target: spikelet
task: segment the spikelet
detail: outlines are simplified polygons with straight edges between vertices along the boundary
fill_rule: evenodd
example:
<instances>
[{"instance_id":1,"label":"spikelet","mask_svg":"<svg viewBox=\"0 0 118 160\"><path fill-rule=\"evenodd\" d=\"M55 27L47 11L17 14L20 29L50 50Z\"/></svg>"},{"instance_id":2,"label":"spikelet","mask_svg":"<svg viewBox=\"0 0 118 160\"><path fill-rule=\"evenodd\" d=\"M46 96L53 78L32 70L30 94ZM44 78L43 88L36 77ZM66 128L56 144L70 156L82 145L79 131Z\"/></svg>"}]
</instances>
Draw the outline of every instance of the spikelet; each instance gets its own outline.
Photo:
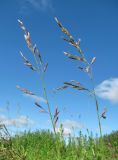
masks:
<instances>
[{"instance_id":1,"label":"spikelet","mask_svg":"<svg viewBox=\"0 0 118 160\"><path fill-rule=\"evenodd\" d=\"M31 70L36 71L36 68L34 67L33 66L29 61L28 59L27 61L27 59L20 50L20 54L24 61L25 61L24 64L31 69Z\"/></svg>"},{"instance_id":2,"label":"spikelet","mask_svg":"<svg viewBox=\"0 0 118 160\"><path fill-rule=\"evenodd\" d=\"M39 111L42 113L49 113L37 102L33 103L38 107L41 109Z\"/></svg>"},{"instance_id":3,"label":"spikelet","mask_svg":"<svg viewBox=\"0 0 118 160\"><path fill-rule=\"evenodd\" d=\"M66 52L63 53L69 58L75 60L84 61L84 59L78 56L76 56Z\"/></svg>"},{"instance_id":4,"label":"spikelet","mask_svg":"<svg viewBox=\"0 0 118 160\"><path fill-rule=\"evenodd\" d=\"M91 61L91 65L92 64L96 61L96 57L93 57Z\"/></svg>"},{"instance_id":5,"label":"spikelet","mask_svg":"<svg viewBox=\"0 0 118 160\"><path fill-rule=\"evenodd\" d=\"M64 84L65 84L72 87L73 88L80 90L85 90L90 91L88 89L78 85L75 85L69 82L64 82Z\"/></svg>"},{"instance_id":6,"label":"spikelet","mask_svg":"<svg viewBox=\"0 0 118 160\"><path fill-rule=\"evenodd\" d=\"M60 23L62 22L58 22L60 21L56 18L58 17L56 17L54 18L60 28L63 28L62 24Z\"/></svg>"},{"instance_id":7,"label":"spikelet","mask_svg":"<svg viewBox=\"0 0 118 160\"><path fill-rule=\"evenodd\" d=\"M36 53L39 58L40 62L41 65L42 63L42 61L40 53L36 46L36 44L34 45L32 44L30 34L26 29L22 21L18 19L18 21L22 30L24 31L24 37L26 42L29 49L31 50L32 54L36 55Z\"/></svg>"},{"instance_id":8,"label":"spikelet","mask_svg":"<svg viewBox=\"0 0 118 160\"><path fill-rule=\"evenodd\" d=\"M53 119L54 126L56 126L57 122L59 118L59 114L58 107L56 107L55 112Z\"/></svg>"},{"instance_id":9,"label":"spikelet","mask_svg":"<svg viewBox=\"0 0 118 160\"><path fill-rule=\"evenodd\" d=\"M22 30L23 30L26 35L27 33L27 31L22 21L18 19L18 21Z\"/></svg>"},{"instance_id":10,"label":"spikelet","mask_svg":"<svg viewBox=\"0 0 118 160\"><path fill-rule=\"evenodd\" d=\"M68 36L69 39L65 38L62 39L68 42L68 43L80 50L80 45L79 47L80 43L80 39L76 42L73 37L65 27L64 28L62 24L57 18L56 16L55 19L55 20L60 28L61 28L61 30L64 34ZM81 52L80 53L81 55Z\"/></svg>"},{"instance_id":11,"label":"spikelet","mask_svg":"<svg viewBox=\"0 0 118 160\"><path fill-rule=\"evenodd\" d=\"M20 50L20 54L25 62L28 63L29 62L26 57L25 57L21 51Z\"/></svg>"},{"instance_id":12,"label":"spikelet","mask_svg":"<svg viewBox=\"0 0 118 160\"><path fill-rule=\"evenodd\" d=\"M61 86L53 90L53 93L56 93L57 91L61 91L69 87L66 85L63 86Z\"/></svg>"},{"instance_id":13,"label":"spikelet","mask_svg":"<svg viewBox=\"0 0 118 160\"><path fill-rule=\"evenodd\" d=\"M63 90L69 87L65 85L57 88L55 89L57 90L60 91L58 90Z\"/></svg>"},{"instance_id":14,"label":"spikelet","mask_svg":"<svg viewBox=\"0 0 118 160\"><path fill-rule=\"evenodd\" d=\"M48 63L47 63L44 65L43 72L47 72L46 71L48 67Z\"/></svg>"},{"instance_id":15,"label":"spikelet","mask_svg":"<svg viewBox=\"0 0 118 160\"><path fill-rule=\"evenodd\" d=\"M105 107L104 110L102 113L100 118L106 119L106 115L107 109Z\"/></svg>"},{"instance_id":16,"label":"spikelet","mask_svg":"<svg viewBox=\"0 0 118 160\"><path fill-rule=\"evenodd\" d=\"M76 42L72 39L63 38L63 40L67 42L71 45L77 48L78 48L80 43Z\"/></svg>"},{"instance_id":17,"label":"spikelet","mask_svg":"<svg viewBox=\"0 0 118 160\"><path fill-rule=\"evenodd\" d=\"M17 85L16 88L25 93L25 94L32 95L36 95L34 93L26 89L22 88L21 87Z\"/></svg>"},{"instance_id":18,"label":"spikelet","mask_svg":"<svg viewBox=\"0 0 118 160\"><path fill-rule=\"evenodd\" d=\"M74 41L74 39L67 29L64 27L63 26L61 23L57 18L56 16L55 19L55 20L60 28L61 28L61 31L65 34L73 41Z\"/></svg>"},{"instance_id":19,"label":"spikelet","mask_svg":"<svg viewBox=\"0 0 118 160\"><path fill-rule=\"evenodd\" d=\"M90 66L88 66L84 68L84 70L86 73L90 73Z\"/></svg>"},{"instance_id":20,"label":"spikelet","mask_svg":"<svg viewBox=\"0 0 118 160\"><path fill-rule=\"evenodd\" d=\"M30 34L26 29L26 28L21 20L18 19L18 21L22 30L24 31L24 37L26 42L28 46L28 48L32 48L32 46Z\"/></svg>"},{"instance_id":21,"label":"spikelet","mask_svg":"<svg viewBox=\"0 0 118 160\"><path fill-rule=\"evenodd\" d=\"M80 70L88 74L89 76L91 72L91 70L90 66L85 66L87 67L78 67Z\"/></svg>"},{"instance_id":22,"label":"spikelet","mask_svg":"<svg viewBox=\"0 0 118 160\"><path fill-rule=\"evenodd\" d=\"M40 61L40 64L42 64L42 60L41 55L36 45L37 44L35 44L32 49L32 52L36 55L37 55Z\"/></svg>"},{"instance_id":23,"label":"spikelet","mask_svg":"<svg viewBox=\"0 0 118 160\"><path fill-rule=\"evenodd\" d=\"M26 42L28 46L28 48L32 48L32 46L30 34L28 31L26 35L25 33L24 36Z\"/></svg>"}]
</instances>

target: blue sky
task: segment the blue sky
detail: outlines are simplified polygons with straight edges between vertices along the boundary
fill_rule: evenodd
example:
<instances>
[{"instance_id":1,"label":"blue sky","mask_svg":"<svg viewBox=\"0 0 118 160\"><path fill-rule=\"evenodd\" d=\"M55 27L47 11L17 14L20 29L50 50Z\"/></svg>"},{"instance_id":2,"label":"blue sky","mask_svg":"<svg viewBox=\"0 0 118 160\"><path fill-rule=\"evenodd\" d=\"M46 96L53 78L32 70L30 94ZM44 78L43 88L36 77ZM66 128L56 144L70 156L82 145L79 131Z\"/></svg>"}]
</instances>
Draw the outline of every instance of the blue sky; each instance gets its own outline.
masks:
<instances>
[{"instance_id":1,"label":"blue sky","mask_svg":"<svg viewBox=\"0 0 118 160\"><path fill-rule=\"evenodd\" d=\"M28 68L24 66L19 51L22 51L25 56L33 63L33 59L32 55L28 49L24 40L23 33L18 24L17 19L22 20L30 33L34 43L36 43L44 61L48 62L49 66L46 75L46 82L48 93L48 95L52 111L54 111L55 106L58 105L60 112L60 117L59 122L64 124L68 132L72 126L75 126L76 131L82 130L84 134L87 128L95 133L98 133L98 126L94 100L89 96L81 92L69 88L56 94L52 93L52 89L62 85L64 81L69 81L73 79L77 80L86 86L91 87L90 81L86 74L83 73L76 67L81 66L80 62L75 62L68 59L63 53L64 51L71 52L76 55L78 54L74 48L62 40L63 35L55 22L54 17L56 16L71 33L76 39L81 39L81 47L89 61L94 57L98 57L93 67L95 85L98 91L98 97L101 114L105 106L107 109L107 119L101 121L103 128L103 133L109 133L114 130L118 129L117 124L118 102L118 73L117 69L118 49L117 41L118 35L118 4L117 0L89 0L91 1L83 0L67 0L63 1L51 0L20 0L22 1L14 0L12 1L0 0L0 18L1 22L0 29L0 65L1 79L0 88L1 92L0 97L0 119L6 123L12 130L13 126L12 127L13 122L18 123L17 127L19 131L27 128L32 130L50 128L49 116L40 114L38 110L34 105L34 99L23 95L21 92L16 89L16 85L19 85L36 93L42 97L42 92L40 80L37 74L33 72ZM27 127L23 125L27 123ZM9 103L9 107L6 107Z\"/></svg>"}]
</instances>

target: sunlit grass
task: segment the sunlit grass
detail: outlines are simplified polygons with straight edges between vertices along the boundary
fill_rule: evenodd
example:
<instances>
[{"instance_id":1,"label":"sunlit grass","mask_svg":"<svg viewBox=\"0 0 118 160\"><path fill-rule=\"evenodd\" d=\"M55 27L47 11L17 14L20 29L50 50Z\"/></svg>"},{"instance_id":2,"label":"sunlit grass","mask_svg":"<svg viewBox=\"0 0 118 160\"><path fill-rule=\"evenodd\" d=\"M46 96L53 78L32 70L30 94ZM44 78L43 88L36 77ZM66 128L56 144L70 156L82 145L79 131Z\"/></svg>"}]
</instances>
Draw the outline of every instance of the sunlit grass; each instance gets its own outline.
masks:
<instances>
[{"instance_id":1,"label":"sunlit grass","mask_svg":"<svg viewBox=\"0 0 118 160\"><path fill-rule=\"evenodd\" d=\"M10 159L17 160L23 159L28 160L57 160L55 159L62 160L112 160L117 160L118 158L118 134L117 132L108 136L103 137L104 141L104 142L101 146L101 143L98 138L89 137L87 136L83 136L80 132L80 136L79 134L78 137L74 138L70 136L65 140L64 138L54 134L49 131L37 131L33 133L30 132L24 133L21 135L17 135L9 141L8 140L5 144L5 141L1 142L0 147L1 157L0 155L0 160L12 160ZM57 155L56 153L58 153L58 157ZM110 142L109 140L110 137Z\"/></svg>"}]
</instances>

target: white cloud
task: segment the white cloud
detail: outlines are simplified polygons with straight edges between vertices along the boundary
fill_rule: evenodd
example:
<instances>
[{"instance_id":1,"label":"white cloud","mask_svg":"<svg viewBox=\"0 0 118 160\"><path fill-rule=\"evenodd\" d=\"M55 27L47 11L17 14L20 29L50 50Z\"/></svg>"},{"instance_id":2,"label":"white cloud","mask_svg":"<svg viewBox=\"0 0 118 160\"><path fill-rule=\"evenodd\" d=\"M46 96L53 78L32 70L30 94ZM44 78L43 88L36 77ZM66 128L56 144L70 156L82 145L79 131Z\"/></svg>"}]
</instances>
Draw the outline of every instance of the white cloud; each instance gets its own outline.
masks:
<instances>
[{"instance_id":1,"label":"white cloud","mask_svg":"<svg viewBox=\"0 0 118 160\"><path fill-rule=\"evenodd\" d=\"M72 133L72 129L64 127L63 130L64 128L63 135L66 136ZM59 132L60 134L61 130L60 128L56 128L56 132Z\"/></svg>"},{"instance_id":2,"label":"white cloud","mask_svg":"<svg viewBox=\"0 0 118 160\"><path fill-rule=\"evenodd\" d=\"M62 134L67 135L68 135L72 133L72 129L64 127L64 133Z\"/></svg>"},{"instance_id":3,"label":"white cloud","mask_svg":"<svg viewBox=\"0 0 118 160\"><path fill-rule=\"evenodd\" d=\"M37 102L42 103L47 103L45 99L42 97L37 96L35 95L23 94L24 96L28 97Z\"/></svg>"},{"instance_id":4,"label":"white cloud","mask_svg":"<svg viewBox=\"0 0 118 160\"><path fill-rule=\"evenodd\" d=\"M67 120L64 121L63 124L64 127L72 129L72 128L76 129L79 128L83 128L83 125L76 121L67 119Z\"/></svg>"},{"instance_id":5,"label":"white cloud","mask_svg":"<svg viewBox=\"0 0 118 160\"><path fill-rule=\"evenodd\" d=\"M4 115L0 115L0 124L3 124L7 126L14 126L18 127L27 126L29 124L33 124L33 121L26 116L24 116L22 115L16 118L9 118Z\"/></svg>"},{"instance_id":6,"label":"white cloud","mask_svg":"<svg viewBox=\"0 0 118 160\"><path fill-rule=\"evenodd\" d=\"M83 125L76 121L67 119L66 120L62 122L63 126L63 131L64 129L63 135L67 136L67 135L71 134L73 129L80 129L84 127ZM57 128L56 131L59 132L60 132L60 128Z\"/></svg>"},{"instance_id":7,"label":"white cloud","mask_svg":"<svg viewBox=\"0 0 118 160\"><path fill-rule=\"evenodd\" d=\"M23 1L18 1L18 2L20 5L20 13L26 14L32 10L33 9L37 10L38 11L43 11L43 12L47 10L53 10L52 0L25 0Z\"/></svg>"},{"instance_id":8,"label":"white cloud","mask_svg":"<svg viewBox=\"0 0 118 160\"><path fill-rule=\"evenodd\" d=\"M0 107L0 112L6 112L8 110L6 108Z\"/></svg>"},{"instance_id":9,"label":"white cloud","mask_svg":"<svg viewBox=\"0 0 118 160\"><path fill-rule=\"evenodd\" d=\"M114 103L118 103L118 78L112 78L104 81L95 88L96 94L100 97L104 99L106 99Z\"/></svg>"},{"instance_id":10,"label":"white cloud","mask_svg":"<svg viewBox=\"0 0 118 160\"><path fill-rule=\"evenodd\" d=\"M51 8L52 4L51 0L27 0L27 3L28 1L30 5L31 3L32 7L34 7L36 9L41 10L45 10L49 8Z\"/></svg>"}]
</instances>

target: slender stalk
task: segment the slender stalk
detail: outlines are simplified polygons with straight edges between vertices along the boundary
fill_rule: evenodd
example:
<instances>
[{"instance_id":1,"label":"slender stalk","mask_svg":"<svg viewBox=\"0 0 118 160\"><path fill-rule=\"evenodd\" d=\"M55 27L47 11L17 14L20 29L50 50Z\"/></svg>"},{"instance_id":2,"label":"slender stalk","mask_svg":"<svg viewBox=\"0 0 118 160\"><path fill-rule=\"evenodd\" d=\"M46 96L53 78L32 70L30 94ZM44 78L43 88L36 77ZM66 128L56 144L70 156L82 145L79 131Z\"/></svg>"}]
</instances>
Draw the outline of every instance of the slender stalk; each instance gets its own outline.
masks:
<instances>
[{"instance_id":1,"label":"slender stalk","mask_svg":"<svg viewBox=\"0 0 118 160\"><path fill-rule=\"evenodd\" d=\"M47 94L45 81L44 78L44 73L42 69L42 65L40 65L41 67L41 71L40 73L40 68L39 68L37 59L35 55L34 54L34 58L37 66L37 73L39 74L40 80L41 80L43 89L44 97L46 100L47 105L50 118L52 124L53 130L56 136L56 132L55 127L53 122L53 118L50 106ZM40 74L41 73L43 74Z\"/></svg>"},{"instance_id":2,"label":"slender stalk","mask_svg":"<svg viewBox=\"0 0 118 160\"><path fill-rule=\"evenodd\" d=\"M101 126L100 117L99 106L97 98L95 91L95 86L93 80L93 75L92 70L90 65L86 59L83 52L82 51L80 47L77 48L79 52L82 56L85 61L85 62L90 68L90 78L92 86L94 97L95 102L96 106L96 110L97 114L98 123L100 134L101 139L102 137L102 130Z\"/></svg>"},{"instance_id":3,"label":"slender stalk","mask_svg":"<svg viewBox=\"0 0 118 160\"><path fill-rule=\"evenodd\" d=\"M46 87L43 75L42 77L42 84L44 92L44 96L46 100L48 108L48 110L50 117L53 128L55 134L56 136L56 132L55 127L53 122L53 118L50 106L47 95Z\"/></svg>"},{"instance_id":4,"label":"slender stalk","mask_svg":"<svg viewBox=\"0 0 118 160\"><path fill-rule=\"evenodd\" d=\"M94 97L95 102L96 106L96 110L97 114L98 122L100 132L100 136L102 139L102 131L100 117L99 106L96 94L94 85L92 71L91 73L91 77L90 77L92 85Z\"/></svg>"}]
</instances>

